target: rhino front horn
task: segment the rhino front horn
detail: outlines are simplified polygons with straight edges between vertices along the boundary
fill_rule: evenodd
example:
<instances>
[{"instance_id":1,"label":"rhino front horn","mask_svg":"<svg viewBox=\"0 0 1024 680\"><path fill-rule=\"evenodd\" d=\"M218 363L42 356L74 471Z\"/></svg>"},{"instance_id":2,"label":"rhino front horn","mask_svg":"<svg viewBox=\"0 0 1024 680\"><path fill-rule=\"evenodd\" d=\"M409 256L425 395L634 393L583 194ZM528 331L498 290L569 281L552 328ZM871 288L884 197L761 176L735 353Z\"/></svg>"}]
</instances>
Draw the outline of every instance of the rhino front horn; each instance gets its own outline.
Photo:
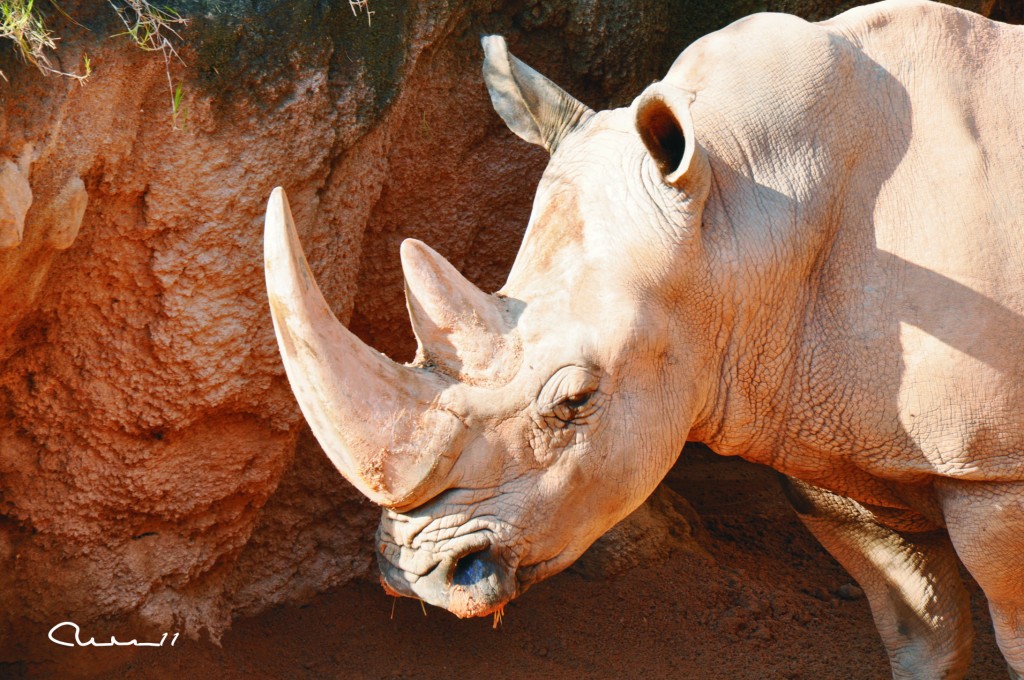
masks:
<instances>
[{"instance_id":1,"label":"rhino front horn","mask_svg":"<svg viewBox=\"0 0 1024 680\"><path fill-rule=\"evenodd\" d=\"M447 473L460 453L467 428L444 404L444 392L454 381L424 369L399 365L361 342L336 319L313 278L296 233L285 192L279 187L272 192L266 214L264 245L266 284L277 340L290 385L302 412L322 448L346 479L375 503L400 511L418 506L443 490Z\"/></svg>"}]
</instances>

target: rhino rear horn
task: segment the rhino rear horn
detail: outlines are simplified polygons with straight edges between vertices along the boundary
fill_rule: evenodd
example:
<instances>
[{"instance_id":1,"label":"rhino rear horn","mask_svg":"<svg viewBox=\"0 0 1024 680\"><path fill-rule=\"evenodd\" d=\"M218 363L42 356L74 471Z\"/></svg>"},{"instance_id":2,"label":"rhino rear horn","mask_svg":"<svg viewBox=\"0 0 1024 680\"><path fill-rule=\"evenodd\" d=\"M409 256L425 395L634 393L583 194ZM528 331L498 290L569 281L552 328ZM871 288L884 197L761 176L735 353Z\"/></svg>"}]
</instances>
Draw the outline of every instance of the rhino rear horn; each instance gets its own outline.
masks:
<instances>
[{"instance_id":1,"label":"rhino rear horn","mask_svg":"<svg viewBox=\"0 0 1024 680\"><path fill-rule=\"evenodd\" d=\"M461 379L469 376L484 377L492 370L495 356L502 351L505 341L504 336L510 328L503 315L500 301L494 296L485 293L465 278L442 256L417 239L406 239L401 245L401 257L405 280L407 307L418 345L417 361L433 363Z\"/></svg>"},{"instance_id":2,"label":"rhino rear horn","mask_svg":"<svg viewBox=\"0 0 1024 680\"><path fill-rule=\"evenodd\" d=\"M528 142L542 146L552 154L563 138L594 112L551 81L509 53L503 36L483 36L482 43L485 54L483 75L494 108L512 132Z\"/></svg>"},{"instance_id":3,"label":"rhino rear horn","mask_svg":"<svg viewBox=\"0 0 1024 680\"><path fill-rule=\"evenodd\" d=\"M314 280L302 250L284 191L277 187L268 202L264 240L266 284L278 344L290 385L306 420L328 457L353 485L375 503L400 511L418 506L446 488L447 475L462 449L468 429L445 400L445 391L456 383L449 378L423 369L399 365L361 342L336 319Z\"/></svg>"}]
</instances>

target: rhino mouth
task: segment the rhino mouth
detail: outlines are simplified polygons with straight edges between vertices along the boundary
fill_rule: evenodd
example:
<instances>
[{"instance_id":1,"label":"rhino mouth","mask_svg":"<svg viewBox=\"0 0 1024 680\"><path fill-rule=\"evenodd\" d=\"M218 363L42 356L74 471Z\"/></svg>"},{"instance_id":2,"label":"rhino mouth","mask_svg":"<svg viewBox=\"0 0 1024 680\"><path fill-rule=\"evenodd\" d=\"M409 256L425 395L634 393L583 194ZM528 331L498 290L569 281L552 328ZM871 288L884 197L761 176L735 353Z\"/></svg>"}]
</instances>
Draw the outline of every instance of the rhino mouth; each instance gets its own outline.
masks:
<instances>
[{"instance_id":1,"label":"rhino mouth","mask_svg":"<svg viewBox=\"0 0 1024 680\"><path fill-rule=\"evenodd\" d=\"M413 550L380 540L383 532L379 530L378 537L380 548L377 554L382 586L391 595L417 598L435 606L441 607L462 618L485 616L501 609L520 593L515 560L509 558L509 551L503 550L482 533L464 537L459 546L450 548L439 554Z\"/></svg>"}]
</instances>

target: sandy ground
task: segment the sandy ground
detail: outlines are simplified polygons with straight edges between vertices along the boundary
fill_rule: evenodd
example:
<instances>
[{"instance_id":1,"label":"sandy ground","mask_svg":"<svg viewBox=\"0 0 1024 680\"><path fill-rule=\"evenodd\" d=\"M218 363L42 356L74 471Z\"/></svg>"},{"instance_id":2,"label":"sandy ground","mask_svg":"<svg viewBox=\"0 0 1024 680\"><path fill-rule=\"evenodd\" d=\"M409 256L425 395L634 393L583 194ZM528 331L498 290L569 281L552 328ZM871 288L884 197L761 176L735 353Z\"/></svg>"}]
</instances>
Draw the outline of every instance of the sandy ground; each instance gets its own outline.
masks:
<instances>
[{"instance_id":1,"label":"sandy ground","mask_svg":"<svg viewBox=\"0 0 1024 680\"><path fill-rule=\"evenodd\" d=\"M491 618L461 621L444 611L427 607L425 616L416 600L392 600L376 584L356 583L322 595L303 607L281 607L235 625L218 646L208 642L179 641L175 647L140 650L126 661L111 654L105 661L96 658L109 650L86 650L106 671L86 675L108 679L417 678L427 680L457 677L569 678L804 679L888 679L888 663L872 623L865 598L845 599L837 595L852 580L800 525L777 490L770 471L738 460L728 460L699 451L688 454L667 478L668 486L690 500L702 517L713 562L679 550L614 577L593 579L571 570L541 584L507 607L502 625L495 629ZM979 589L972 583L976 631L975 656L970 679L1005 679L1005 668L996 648ZM0 677L65 677L77 665L72 662L63 668L35 665L0 666Z\"/></svg>"}]
</instances>

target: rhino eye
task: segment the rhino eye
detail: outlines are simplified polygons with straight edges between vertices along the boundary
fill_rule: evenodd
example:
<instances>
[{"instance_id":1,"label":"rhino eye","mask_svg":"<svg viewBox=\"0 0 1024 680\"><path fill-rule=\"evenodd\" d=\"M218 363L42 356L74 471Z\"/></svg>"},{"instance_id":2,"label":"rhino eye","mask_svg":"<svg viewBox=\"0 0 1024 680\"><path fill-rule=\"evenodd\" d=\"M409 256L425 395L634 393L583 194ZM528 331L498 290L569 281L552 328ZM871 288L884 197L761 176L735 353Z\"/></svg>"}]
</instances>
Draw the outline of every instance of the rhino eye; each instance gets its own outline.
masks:
<instances>
[{"instance_id":1,"label":"rhino eye","mask_svg":"<svg viewBox=\"0 0 1024 680\"><path fill-rule=\"evenodd\" d=\"M594 394L594 390L589 392L577 393L566 396L554 405L553 411L553 415L560 420L564 422L570 422L584 415L589 415L590 409L586 408L591 399Z\"/></svg>"},{"instance_id":2,"label":"rhino eye","mask_svg":"<svg viewBox=\"0 0 1024 680\"><path fill-rule=\"evenodd\" d=\"M594 392L587 392L589 393L575 394L565 398L562 402L565 406L576 411L587 404Z\"/></svg>"},{"instance_id":3,"label":"rhino eye","mask_svg":"<svg viewBox=\"0 0 1024 680\"><path fill-rule=\"evenodd\" d=\"M592 370L578 366L567 366L556 372L542 389L538 399L542 415L552 417L566 423L587 415L593 410L594 402L593 397L598 390L599 378Z\"/></svg>"}]
</instances>

